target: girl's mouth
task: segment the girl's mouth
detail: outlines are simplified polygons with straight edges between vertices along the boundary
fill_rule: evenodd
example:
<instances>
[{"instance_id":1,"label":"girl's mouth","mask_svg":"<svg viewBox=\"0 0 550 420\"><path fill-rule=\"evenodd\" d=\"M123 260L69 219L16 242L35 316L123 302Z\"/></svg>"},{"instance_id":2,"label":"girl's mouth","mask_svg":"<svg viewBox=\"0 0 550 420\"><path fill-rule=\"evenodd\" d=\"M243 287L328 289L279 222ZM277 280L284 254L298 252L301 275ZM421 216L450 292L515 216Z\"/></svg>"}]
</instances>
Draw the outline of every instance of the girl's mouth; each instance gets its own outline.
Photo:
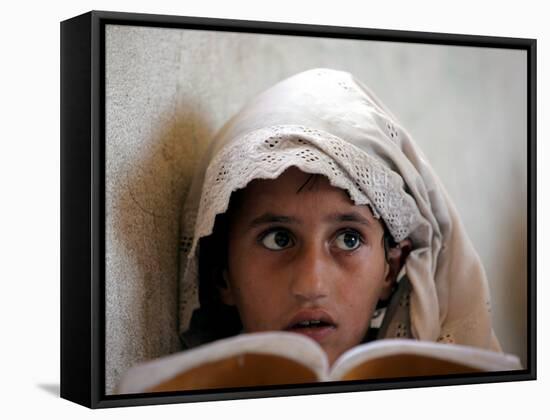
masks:
<instances>
[{"instance_id":1,"label":"girl's mouth","mask_svg":"<svg viewBox=\"0 0 550 420\"><path fill-rule=\"evenodd\" d=\"M293 332L307 336L313 339L318 342L320 342L327 338L327 337L337 328L333 325L318 321L305 321L295 325L287 329L287 331Z\"/></svg>"},{"instance_id":2,"label":"girl's mouth","mask_svg":"<svg viewBox=\"0 0 550 420\"><path fill-rule=\"evenodd\" d=\"M285 330L288 331L293 332L307 336L318 342L321 342L334 332L337 327L330 316L323 311L310 311L302 311L297 314L293 318Z\"/></svg>"}]
</instances>

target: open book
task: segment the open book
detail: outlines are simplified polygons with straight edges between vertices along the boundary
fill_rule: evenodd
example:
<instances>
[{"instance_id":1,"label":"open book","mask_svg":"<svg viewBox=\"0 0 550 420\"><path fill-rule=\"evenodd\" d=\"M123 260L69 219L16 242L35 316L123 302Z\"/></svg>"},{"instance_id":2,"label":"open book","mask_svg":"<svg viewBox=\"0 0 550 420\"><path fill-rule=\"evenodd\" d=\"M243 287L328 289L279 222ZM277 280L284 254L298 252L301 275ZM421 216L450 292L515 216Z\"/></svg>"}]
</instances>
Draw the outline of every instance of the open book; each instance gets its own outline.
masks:
<instances>
[{"instance_id":1,"label":"open book","mask_svg":"<svg viewBox=\"0 0 550 420\"><path fill-rule=\"evenodd\" d=\"M265 385L310 383L314 382L425 376L468 373L487 371L508 371L522 369L519 359L515 356L465 346L404 339L386 339L356 346L343 354L330 366L325 352L317 342L305 336L288 332L266 332L241 335L221 340L193 349L152 360L132 367L123 378L118 390L120 394L256 386Z\"/></svg>"}]
</instances>

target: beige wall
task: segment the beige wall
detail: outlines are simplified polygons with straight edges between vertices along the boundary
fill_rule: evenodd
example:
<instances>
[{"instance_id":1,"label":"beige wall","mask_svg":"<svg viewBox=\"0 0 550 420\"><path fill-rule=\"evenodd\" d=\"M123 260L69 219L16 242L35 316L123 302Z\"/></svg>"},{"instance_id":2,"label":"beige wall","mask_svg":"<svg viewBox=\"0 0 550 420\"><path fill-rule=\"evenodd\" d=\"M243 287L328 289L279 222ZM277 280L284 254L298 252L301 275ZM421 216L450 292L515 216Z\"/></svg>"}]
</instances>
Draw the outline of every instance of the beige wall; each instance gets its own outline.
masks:
<instances>
[{"instance_id":1,"label":"beige wall","mask_svg":"<svg viewBox=\"0 0 550 420\"><path fill-rule=\"evenodd\" d=\"M196 161L201 155L215 131L251 97L283 78L312 67L325 67L350 71L374 91L420 144L452 196L487 271L493 300L494 326L504 350L526 359L526 197L527 193L526 150L526 56L522 51L294 37L118 26L108 25L106 34L106 392L111 393L121 374L133 363L177 350L177 244L180 208Z\"/></svg>"}]
</instances>

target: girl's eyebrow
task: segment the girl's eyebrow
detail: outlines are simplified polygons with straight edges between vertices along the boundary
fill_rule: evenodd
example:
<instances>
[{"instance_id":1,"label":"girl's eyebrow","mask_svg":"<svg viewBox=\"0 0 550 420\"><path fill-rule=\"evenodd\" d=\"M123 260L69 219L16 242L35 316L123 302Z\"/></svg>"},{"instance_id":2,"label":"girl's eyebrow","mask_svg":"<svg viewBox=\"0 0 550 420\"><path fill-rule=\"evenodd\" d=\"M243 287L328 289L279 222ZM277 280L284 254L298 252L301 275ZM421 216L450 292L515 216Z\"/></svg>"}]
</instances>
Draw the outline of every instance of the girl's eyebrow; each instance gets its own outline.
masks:
<instances>
[{"instance_id":1,"label":"girl's eyebrow","mask_svg":"<svg viewBox=\"0 0 550 420\"><path fill-rule=\"evenodd\" d=\"M365 225L369 227L371 226L371 222L367 218L356 212L352 212L346 213L335 213L330 215L325 219L329 222L354 222L359 223Z\"/></svg>"},{"instance_id":2,"label":"girl's eyebrow","mask_svg":"<svg viewBox=\"0 0 550 420\"><path fill-rule=\"evenodd\" d=\"M277 223L288 224L301 224L300 220L294 217L267 212L255 218L249 223L249 227L252 228L265 224ZM325 219L325 221L330 223L339 222L354 222L362 224L371 228L371 223L367 218L356 212L352 212L342 213L335 213L328 215Z\"/></svg>"},{"instance_id":3,"label":"girl's eyebrow","mask_svg":"<svg viewBox=\"0 0 550 420\"><path fill-rule=\"evenodd\" d=\"M256 227L260 225L273 223L294 224L299 224L300 222L298 219L293 217L275 214L273 213L267 212L255 218L250 222L249 227L251 228Z\"/></svg>"}]
</instances>

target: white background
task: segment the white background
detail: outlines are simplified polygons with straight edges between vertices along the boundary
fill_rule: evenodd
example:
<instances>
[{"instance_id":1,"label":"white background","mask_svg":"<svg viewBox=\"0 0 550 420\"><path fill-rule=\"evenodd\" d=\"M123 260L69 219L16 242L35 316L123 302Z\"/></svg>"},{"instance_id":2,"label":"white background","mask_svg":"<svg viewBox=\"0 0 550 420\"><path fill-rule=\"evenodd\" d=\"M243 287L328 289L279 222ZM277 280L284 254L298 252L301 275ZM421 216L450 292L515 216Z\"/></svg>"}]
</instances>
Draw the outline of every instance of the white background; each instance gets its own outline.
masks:
<instances>
[{"instance_id":1,"label":"white background","mask_svg":"<svg viewBox=\"0 0 550 420\"><path fill-rule=\"evenodd\" d=\"M548 156L545 139L548 135L548 85L546 75L550 73L548 59L550 36L544 2L525 0L521 2L484 2L465 0L460 2L414 1L384 1L368 7L368 2L341 0L326 4L294 0L271 2L233 0L224 2L220 0L180 1L156 0L151 2L139 1L83 1L68 5L34 2L8 2L2 9L0 100L2 106L0 164L2 203L0 216L2 256L0 262L2 289L0 309L2 374L0 384L3 418L28 418L56 416L60 418L208 418L215 416L222 418L340 418L348 414L371 418L480 418L511 418L548 411L546 401L549 394L547 333L545 328L548 311L545 307L547 263L544 259L548 225L543 215L548 210L548 200L543 194L546 171L542 164ZM533 38L538 38L538 238L538 381L344 394L125 408L91 411L59 398L59 26L59 22L92 9L104 10L349 26L419 31Z\"/></svg>"}]
</instances>

